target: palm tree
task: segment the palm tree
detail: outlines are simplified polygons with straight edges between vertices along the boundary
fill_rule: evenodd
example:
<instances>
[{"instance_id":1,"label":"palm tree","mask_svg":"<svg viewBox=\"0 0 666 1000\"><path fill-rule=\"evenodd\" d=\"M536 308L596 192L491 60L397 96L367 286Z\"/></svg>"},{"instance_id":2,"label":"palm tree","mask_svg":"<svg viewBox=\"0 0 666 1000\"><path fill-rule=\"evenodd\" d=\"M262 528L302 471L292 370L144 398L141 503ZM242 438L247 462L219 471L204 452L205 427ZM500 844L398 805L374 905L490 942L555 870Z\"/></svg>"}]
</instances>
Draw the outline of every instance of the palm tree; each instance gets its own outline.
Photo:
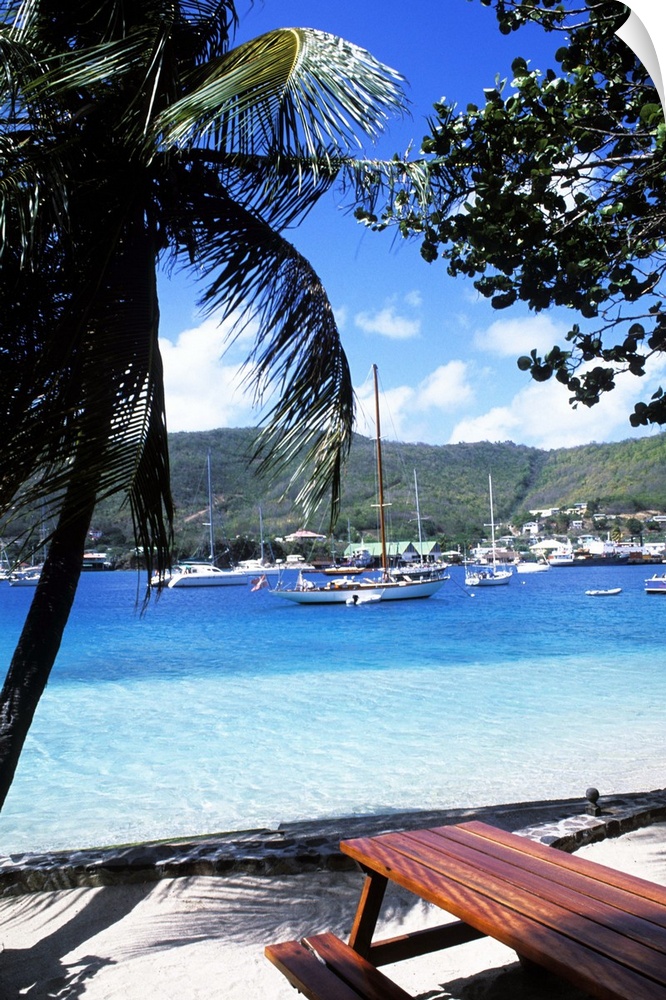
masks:
<instances>
[{"instance_id":1,"label":"palm tree","mask_svg":"<svg viewBox=\"0 0 666 1000\"><path fill-rule=\"evenodd\" d=\"M127 497L149 573L166 571L171 553L172 511L162 373L158 345L159 306L155 280L158 267L188 267L202 281L202 308L238 319L235 331L257 318L259 332L246 364L246 377L258 400L273 396L256 454L264 468L298 462L299 475L308 472L300 500L311 508L331 492L334 517L341 466L351 441L353 398L349 368L326 294L313 268L282 236L336 182L369 192L405 168L352 158L358 133L374 136L404 103L398 75L346 41L307 28L274 31L232 50L230 44L237 21L234 0L25 0L1 0L0 247L0 400L3 441L0 518L46 507L55 524L42 574L0 697L0 807L5 799L35 710L48 679L77 588L86 536L96 502L119 492Z\"/></svg>"}]
</instances>

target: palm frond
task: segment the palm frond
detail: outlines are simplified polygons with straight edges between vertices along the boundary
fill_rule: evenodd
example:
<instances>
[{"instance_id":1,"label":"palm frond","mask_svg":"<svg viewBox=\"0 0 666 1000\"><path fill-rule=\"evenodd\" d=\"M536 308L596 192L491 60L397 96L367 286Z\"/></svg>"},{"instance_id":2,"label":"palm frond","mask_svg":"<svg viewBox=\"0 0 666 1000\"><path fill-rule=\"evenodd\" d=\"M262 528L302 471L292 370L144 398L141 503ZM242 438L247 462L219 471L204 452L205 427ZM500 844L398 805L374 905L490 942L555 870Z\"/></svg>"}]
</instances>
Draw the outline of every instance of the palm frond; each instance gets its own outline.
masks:
<instances>
[{"instance_id":1,"label":"palm frond","mask_svg":"<svg viewBox=\"0 0 666 1000\"><path fill-rule=\"evenodd\" d=\"M375 60L368 52L333 35L311 29L292 28L272 31L240 46L193 74L189 93L166 109L157 119L154 140L166 146L204 143L229 151L256 153L279 149L284 155L293 152L319 156L324 148L360 146L358 131L374 137L384 128L389 116L404 110L405 100L398 73Z\"/></svg>"},{"instance_id":2,"label":"palm frond","mask_svg":"<svg viewBox=\"0 0 666 1000\"><path fill-rule=\"evenodd\" d=\"M181 0L180 6L182 18L193 28L191 35L193 46L192 57L198 64L227 50L238 23L235 0Z\"/></svg>"},{"instance_id":3,"label":"palm frond","mask_svg":"<svg viewBox=\"0 0 666 1000\"><path fill-rule=\"evenodd\" d=\"M52 57L44 67L41 76L24 89L28 97L33 93L56 104L59 98L69 93L74 94L79 90L98 87L102 74L107 86L115 78L135 71L138 66L142 67L149 63L155 33L149 26L129 36L105 41L82 50Z\"/></svg>"},{"instance_id":4,"label":"palm frond","mask_svg":"<svg viewBox=\"0 0 666 1000\"><path fill-rule=\"evenodd\" d=\"M162 568L169 560L171 507L161 366L157 349L158 317L153 254L127 238L101 271L94 260L88 270L64 266L63 249L58 243L47 245L31 270L7 254L0 286L0 408L4 437L3 466L0 475L0 517L5 518L46 507L59 510L67 494L69 508L76 513L76 495L84 507L92 494L99 499L121 492L129 495L139 539L149 559Z\"/></svg>"},{"instance_id":5,"label":"palm frond","mask_svg":"<svg viewBox=\"0 0 666 1000\"><path fill-rule=\"evenodd\" d=\"M212 279L201 301L206 310L237 319L233 335L239 335L246 325L256 319L259 331L245 364L246 384L253 390L258 406L269 400L270 408L265 417L255 458L259 459L261 471L281 472L296 463L291 482L306 480L297 500L309 514L330 494L332 498L332 524L338 513L342 465L351 444L354 415L353 391L348 364L330 304L320 280L309 262L269 224L224 194L203 200L195 213L206 222L200 228L195 266Z\"/></svg>"},{"instance_id":6,"label":"palm frond","mask_svg":"<svg viewBox=\"0 0 666 1000\"><path fill-rule=\"evenodd\" d=\"M205 170L209 178L207 188L212 191L222 188L235 201L262 218L276 229L281 230L300 222L317 201L335 184L346 160L332 151L325 160L317 161L310 157L280 156L276 157L250 156L239 154L221 154L213 150L195 148L178 154L179 163L187 168L187 164L196 164L199 170ZM181 173L179 177L179 188L192 183L184 180ZM201 179L202 173L196 174Z\"/></svg>"},{"instance_id":7,"label":"palm frond","mask_svg":"<svg viewBox=\"0 0 666 1000\"><path fill-rule=\"evenodd\" d=\"M390 160L362 159L340 154L338 150L328 149L319 158L280 155L271 157L221 153L216 150L195 148L178 154L180 163L202 165L215 171L223 187L234 200L258 215L272 226L281 231L300 222L321 197L336 183L349 208L361 206L367 214L373 213L379 204L390 207L395 216L430 205L437 198L438 206L446 210L446 187L442 182L442 168L436 163L437 186L432 185L433 161L394 157ZM179 190L183 187L182 173L179 182Z\"/></svg>"}]
</instances>

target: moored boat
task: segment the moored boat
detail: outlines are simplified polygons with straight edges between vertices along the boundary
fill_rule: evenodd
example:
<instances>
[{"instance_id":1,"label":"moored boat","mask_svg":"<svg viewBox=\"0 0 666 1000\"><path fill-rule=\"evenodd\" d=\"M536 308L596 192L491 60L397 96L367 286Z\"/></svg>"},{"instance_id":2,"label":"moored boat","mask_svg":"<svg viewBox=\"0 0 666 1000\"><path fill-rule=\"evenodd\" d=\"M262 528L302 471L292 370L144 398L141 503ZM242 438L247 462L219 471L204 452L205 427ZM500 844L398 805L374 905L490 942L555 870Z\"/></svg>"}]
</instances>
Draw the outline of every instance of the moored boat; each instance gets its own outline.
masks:
<instances>
[{"instance_id":1,"label":"moored boat","mask_svg":"<svg viewBox=\"0 0 666 1000\"><path fill-rule=\"evenodd\" d=\"M666 572L665 574L659 575L655 574L650 578L645 580L645 593L650 594L666 594Z\"/></svg>"},{"instance_id":2,"label":"moored boat","mask_svg":"<svg viewBox=\"0 0 666 1000\"><path fill-rule=\"evenodd\" d=\"M618 588L598 589L589 589L584 592L588 596L600 597L605 596L617 596L622 592L622 588L616 587Z\"/></svg>"},{"instance_id":3,"label":"moored boat","mask_svg":"<svg viewBox=\"0 0 666 1000\"><path fill-rule=\"evenodd\" d=\"M496 559L496 554L492 479L490 473L488 477L489 485L490 511L491 521L491 542L492 562L488 565L466 568L465 577L465 585L475 587L487 587L503 585L507 585L511 580L513 573L512 569L499 566Z\"/></svg>"},{"instance_id":4,"label":"moored boat","mask_svg":"<svg viewBox=\"0 0 666 1000\"><path fill-rule=\"evenodd\" d=\"M243 573L250 575L258 573L265 575L278 575L281 571L281 566L272 561L266 562L266 546L264 541L262 508L259 506L260 552L258 557L239 561L238 566L238 570Z\"/></svg>"},{"instance_id":5,"label":"moored boat","mask_svg":"<svg viewBox=\"0 0 666 1000\"><path fill-rule=\"evenodd\" d=\"M487 567L477 567L467 572L465 579L465 585L472 587L488 587L492 586L505 585L509 583L513 574L511 570L489 566Z\"/></svg>"},{"instance_id":6,"label":"moored boat","mask_svg":"<svg viewBox=\"0 0 666 1000\"><path fill-rule=\"evenodd\" d=\"M353 598L380 601L401 600L427 598L438 592L450 577L446 573L434 571L428 579L411 579L409 570L391 571L388 564L384 502L377 365L373 365L376 420L376 450L379 522L381 546L381 570L376 578L351 579L347 574L330 580L321 585L305 578L301 571L295 586L287 587L280 584L269 592L275 595L299 604L337 604L354 602Z\"/></svg>"},{"instance_id":7,"label":"moored boat","mask_svg":"<svg viewBox=\"0 0 666 1000\"><path fill-rule=\"evenodd\" d=\"M248 575L235 569L224 570L206 561L189 560L180 563L174 567L167 579L167 588L183 588L209 586L239 586L246 585L248 581Z\"/></svg>"},{"instance_id":8,"label":"moored boat","mask_svg":"<svg viewBox=\"0 0 666 1000\"><path fill-rule=\"evenodd\" d=\"M8 577L9 585L13 587L24 587L37 586L41 575L41 567L37 566L33 566L12 571Z\"/></svg>"},{"instance_id":9,"label":"moored boat","mask_svg":"<svg viewBox=\"0 0 666 1000\"><path fill-rule=\"evenodd\" d=\"M553 567L557 567L570 566L574 565L575 561L573 550L571 546L563 546L554 550L548 557L548 563Z\"/></svg>"},{"instance_id":10,"label":"moored boat","mask_svg":"<svg viewBox=\"0 0 666 1000\"><path fill-rule=\"evenodd\" d=\"M521 561L515 564L516 572L520 574L528 574L546 571L550 569L549 563L538 561L534 562L526 561Z\"/></svg>"},{"instance_id":11,"label":"moored boat","mask_svg":"<svg viewBox=\"0 0 666 1000\"><path fill-rule=\"evenodd\" d=\"M248 575L258 573L268 575L279 575L281 571L281 566L274 563L266 563L259 559L249 559L239 561L237 569L232 572L239 573Z\"/></svg>"},{"instance_id":12,"label":"moored boat","mask_svg":"<svg viewBox=\"0 0 666 1000\"><path fill-rule=\"evenodd\" d=\"M207 457L208 517L210 555L208 560L200 560L192 559L179 561L164 577L155 576L152 580L152 585L162 587L166 585L169 589L180 588L233 586L245 586L249 579L248 574L235 568L221 569L216 566L213 512L213 500L211 476L211 458L209 450Z\"/></svg>"}]
</instances>

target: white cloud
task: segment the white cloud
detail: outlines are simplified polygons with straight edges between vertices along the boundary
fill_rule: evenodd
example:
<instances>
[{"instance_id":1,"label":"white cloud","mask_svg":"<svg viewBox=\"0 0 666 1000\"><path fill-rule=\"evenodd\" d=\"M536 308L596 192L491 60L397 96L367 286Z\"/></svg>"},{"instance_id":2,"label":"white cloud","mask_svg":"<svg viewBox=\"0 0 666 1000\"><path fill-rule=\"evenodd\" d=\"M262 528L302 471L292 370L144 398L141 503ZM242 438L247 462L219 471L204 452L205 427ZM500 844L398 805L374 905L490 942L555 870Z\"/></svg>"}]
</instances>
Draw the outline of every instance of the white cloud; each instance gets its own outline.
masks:
<instances>
[{"instance_id":1,"label":"white cloud","mask_svg":"<svg viewBox=\"0 0 666 1000\"><path fill-rule=\"evenodd\" d=\"M417 408L421 410L435 408L447 412L451 412L459 407L472 401L475 396L469 378L469 367L465 362L457 360L440 366L421 382L416 391L417 397Z\"/></svg>"},{"instance_id":2,"label":"white cloud","mask_svg":"<svg viewBox=\"0 0 666 1000\"><path fill-rule=\"evenodd\" d=\"M532 349L536 349L539 353L550 350L556 343L564 344L567 331L563 324L557 324L547 315L541 314L534 316L509 318L495 321L483 331L478 331L474 337L474 346L480 350L497 356L517 358L520 354L529 354Z\"/></svg>"},{"instance_id":3,"label":"white cloud","mask_svg":"<svg viewBox=\"0 0 666 1000\"><path fill-rule=\"evenodd\" d=\"M481 441L510 441L546 449L623 439L636 434L627 419L638 399L646 400L666 378L666 357L651 359L646 377L618 376L615 389L592 408L570 408L568 390L555 380L537 384L526 377L522 387L513 395L499 368L487 369L458 359L439 366L417 384L403 383L380 392L382 434L385 439L436 444ZM225 352L229 327L211 318L197 327L182 331L175 342L163 339L159 342L163 359L168 424L170 431L194 431L225 427L253 426L259 422L260 414L241 384L241 364L249 345L241 342ZM375 431L374 392L368 383L357 390L357 432L373 438ZM502 336L513 337L512 358L516 353L514 324L502 321L492 327L502 326ZM252 338L256 331L251 329L246 336ZM512 360L512 382L516 373ZM529 334L534 345L534 329Z\"/></svg>"},{"instance_id":4,"label":"white cloud","mask_svg":"<svg viewBox=\"0 0 666 1000\"><path fill-rule=\"evenodd\" d=\"M382 438L405 441L412 440L407 429L414 410L415 390L411 387L405 385L389 389L383 389L380 394L380 415ZM367 385L357 392L356 427L357 432L366 436L374 437L376 432L375 423L375 405L373 389Z\"/></svg>"},{"instance_id":5,"label":"white cloud","mask_svg":"<svg viewBox=\"0 0 666 1000\"><path fill-rule=\"evenodd\" d=\"M224 362L223 358L231 323L221 325L212 317L197 327L183 331L175 342L165 339L160 339L160 351L163 359L168 429L172 431L189 431L206 430L221 427L239 427L257 423L257 415L252 406L252 400L241 388L240 363L233 360L231 350Z\"/></svg>"},{"instance_id":6,"label":"white cloud","mask_svg":"<svg viewBox=\"0 0 666 1000\"><path fill-rule=\"evenodd\" d=\"M393 440L441 444L446 436L443 426L444 417L472 401L475 395L471 385L469 365L461 361L453 361L439 367L414 387L405 385L382 391L380 395L380 418L382 426L382 436ZM357 391L357 432L371 437L375 435L375 407L373 389L367 385Z\"/></svg>"},{"instance_id":7,"label":"white cloud","mask_svg":"<svg viewBox=\"0 0 666 1000\"><path fill-rule=\"evenodd\" d=\"M450 443L506 440L546 449L576 446L593 442L617 440L634 436L636 432L630 426L628 417L638 399L646 399L654 392L666 374L666 358L650 365L646 377L639 379L628 374L617 378L615 389L603 396L598 404L591 408L580 405L574 410L569 403L570 394L566 388L554 380L544 383L531 382L516 394L506 406L495 407L480 415L460 420L451 432Z\"/></svg>"},{"instance_id":8,"label":"white cloud","mask_svg":"<svg viewBox=\"0 0 666 1000\"><path fill-rule=\"evenodd\" d=\"M399 314L393 304L390 304L374 312L363 311L355 315L354 320L356 325L365 332L378 334L393 340L402 340L411 339L420 335L421 327L421 318L412 318L408 316Z\"/></svg>"},{"instance_id":9,"label":"white cloud","mask_svg":"<svg viewBox=\"0 0 666 1000\"><path fill-rule=\"evenodd\" d=\"M464 418L456 424L451 434L449 443L453 444L467 442L517 440L517 432L521 426L519 416L509 407L495 407L480 416Z\"/></svg>"},{"instance_id":10,"label":"white cloud","mask_svg":"<svg viewBox=\"0 0 666 1000\"><path fill-rule=\"evenodd\" d=\"M423 297L420 291L414 290L405 294L405 300L407 304L415 308L420 307L423 303Z\"/></svg>"},{"instance_id":11,"label":"white cloud","mask_svg":"<svg viewBox=\"0 0 666 1000\"><path fill-rule=\"evenodd\" d=\"M334 315L337 326L339 330L344 330L347 326L349 321L348 308L343 305L334 307Z\"/></svg>"}]
</instances>

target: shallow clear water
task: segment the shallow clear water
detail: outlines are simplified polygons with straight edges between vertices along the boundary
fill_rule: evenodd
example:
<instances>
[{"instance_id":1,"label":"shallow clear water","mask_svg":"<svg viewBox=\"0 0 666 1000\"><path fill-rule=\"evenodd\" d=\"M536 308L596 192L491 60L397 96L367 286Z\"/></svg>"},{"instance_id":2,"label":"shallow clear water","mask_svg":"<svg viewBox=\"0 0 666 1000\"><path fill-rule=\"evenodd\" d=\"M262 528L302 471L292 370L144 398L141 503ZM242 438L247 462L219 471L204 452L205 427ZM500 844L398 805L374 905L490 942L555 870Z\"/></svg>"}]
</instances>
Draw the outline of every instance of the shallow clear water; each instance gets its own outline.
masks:
<instances>
[{"instance_id":1,"label":"shallow clear water","mask_svg":"<svg viewBox=\"0 0 666 1000\"><path fill-rule=\"evenodd\" d=\"M168 592L141 617L135 611L137 577L132 572L84 575L59 657L37 713L10 795L0 816L0 853L84 846L275 825L289 820L415 808L441 808L581 795L592 784L604 794L663 787L666 758L666 659L663 654L666 599L643 594L643 580L652 570L625 568L556 568L547 573L514 577L509 587L468 592L458 570L438 595L427 600L359 606L301 607L243 587ZM0 587L0 654L7 663L32 594L30 589ZM589 598L583 593L588 587L623 587L619 597Z\"/></svg>"}]
</instances>

